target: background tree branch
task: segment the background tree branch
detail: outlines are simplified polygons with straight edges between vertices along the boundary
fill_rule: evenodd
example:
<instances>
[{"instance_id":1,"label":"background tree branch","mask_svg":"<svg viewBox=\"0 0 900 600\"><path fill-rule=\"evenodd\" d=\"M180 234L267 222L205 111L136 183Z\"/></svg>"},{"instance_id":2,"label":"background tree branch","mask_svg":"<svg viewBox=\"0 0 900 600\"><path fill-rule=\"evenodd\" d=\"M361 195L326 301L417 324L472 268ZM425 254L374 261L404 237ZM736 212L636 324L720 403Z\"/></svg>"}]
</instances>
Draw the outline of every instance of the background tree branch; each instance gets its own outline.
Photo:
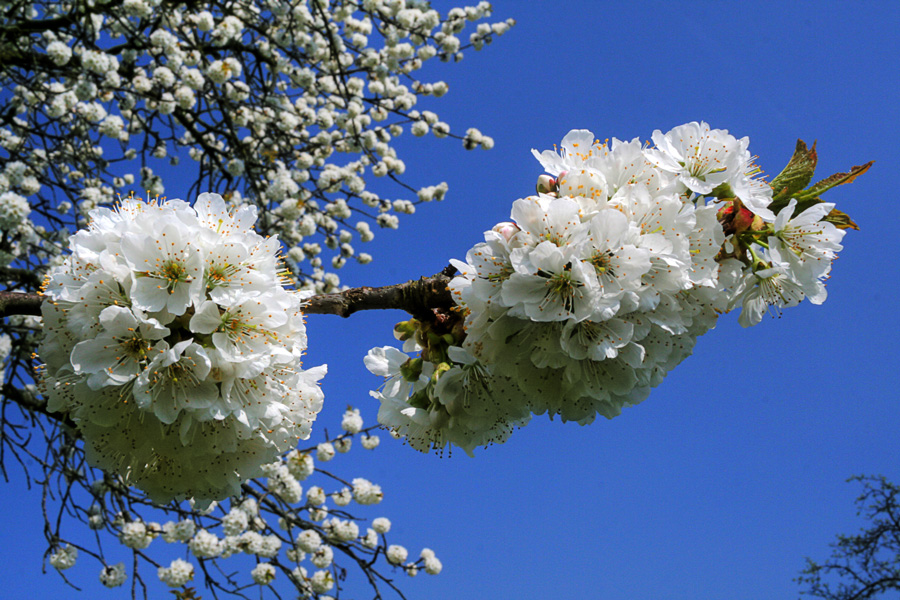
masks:
<instances>
[{"instance_id":1,"label":"background tree branch","mask_svg":"<svg viewBox=\"0 0 900 600\"><path fill-rule=\"evenodd\" d=\"M807 558L807 565L796 581L807 588L801 592L808 596L830 600L863 600L876 597L891 590L900 590L900 487L890 482L883 476L856 476L849 479L863 484L863 491L856 501L857 513L869 522L855 535L838 535L836 541L831 544L832 555L822 563Z\"/></svg>"}]
</instances>

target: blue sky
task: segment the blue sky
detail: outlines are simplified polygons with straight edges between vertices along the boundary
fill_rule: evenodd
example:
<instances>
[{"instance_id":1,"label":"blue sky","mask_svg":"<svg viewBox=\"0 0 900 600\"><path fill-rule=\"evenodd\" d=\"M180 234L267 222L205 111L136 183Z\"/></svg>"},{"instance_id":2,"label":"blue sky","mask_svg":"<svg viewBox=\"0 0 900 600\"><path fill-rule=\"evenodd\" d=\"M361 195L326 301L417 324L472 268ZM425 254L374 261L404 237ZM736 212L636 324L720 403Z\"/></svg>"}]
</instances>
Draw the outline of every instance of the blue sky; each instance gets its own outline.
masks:
<instances>
[{"instance_id":1,"label":"blue sky","mask_svg":"<svg viewBox=\"0 0 900 600\"><path fill-rule=\"evenodd\" d=\"M833 190L826 198L853 217L862 230L847 234L822 307L805 303L746 331L729 314L641 405L587 427L537 417L504 445L477 451L475 457L422 455L382 434L382 446L371 454L356 448L333 464L346 477L366 477L383 486L386 500L367 515L390 517L394 523L391 540L417 553L424 545L435 550L445 567L440 577L396 575L411 600L478 598L599 598L604 600L796 598L799 588L792 580L804 566L804 557L825 558L835 533L856 530L854 473L883 474L898 481L899 361L897 316L900 275L894 244L891 180L899 163L900 5L888 3L591 2L524 2L496 0L494 18L519 21L508 34L456 65L435 65L430 74L451 84L448 96L419 106L436 112L459 134L472 125L495 138L495 150L465 152L457 142L401 138L397 148L407 165L407 180L415 186L447 181L451 189L444 203L423 206L395 232L380 232L367 248L376 262L342 274L348 285L383 285L435 273L480 240L482 231L507 218L512 201L530 193L541 170L529 149L548 149L572 128L589 128L601 139L642 137L695 119L749 138L760 165L773 177L790 157L796 138L818 143L820 177L875 159L875 167L855 183ZM380 383L362 367L368 348L392 343L391 328L403 313L360 313L345 321L332 316L309 316L309 365L329 363L321 424L334 431L343 408L354 404L373 423L378 403L367 394ZM0 581L6 598L73 597L54 573L41 576L40 496L11 484L0 487L6 515ZM68 572L88 590L80 597L123 598L127 593L100 588L93 563ZM178 197L178 181L167 181L167 193Z\"/></svg>"}]
</instances>

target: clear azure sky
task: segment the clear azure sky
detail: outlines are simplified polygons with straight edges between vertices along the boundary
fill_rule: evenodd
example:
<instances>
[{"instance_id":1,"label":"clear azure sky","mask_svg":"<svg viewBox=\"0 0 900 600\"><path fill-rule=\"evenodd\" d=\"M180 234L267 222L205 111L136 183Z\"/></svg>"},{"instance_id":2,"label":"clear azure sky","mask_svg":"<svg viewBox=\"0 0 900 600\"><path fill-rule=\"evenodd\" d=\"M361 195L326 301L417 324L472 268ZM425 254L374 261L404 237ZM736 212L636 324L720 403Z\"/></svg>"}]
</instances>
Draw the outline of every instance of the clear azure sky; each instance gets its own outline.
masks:
<instances>
[{"instance_id":1,"label":"clear azure sky","mask_svg":"<svg viewBox=\"0 0 900 600\"><path fill-rule=\"evenodd\" d=\"M590 128L598 138L631 139L697 119L752 140L749 149L772 177L785 165L798 138L818 143L820 177L875 159L876 165L861 179L826 195L862 228L847 234L822 307L804 303L745 331L734 314L725 316L643 404L585 427L537 417L505 444L476 451L476 457L420 454L382 434L382 446L372 453L356 448L332 464L348 478L363 476L384 487L385 502L360 514L389 517L394 523L391 539L416 555L424 545L435 550L445 567L440 576L395 574L410 600L514 599L689 600L751 600L796 598L800 588L793 582L807 557L826 559L835 534L860 527L853 503L860 487L844 481L853 474L881 474L900 482L900 351L897 296L900 289L892 182L900 162L900 4L893 2L630 2L495 0L494 20L514 17L519 23L499 40L455 65L436 64L425 72L450 84L448 96L419 104L436 112L460 135L471 125L496 139L494 150L465 152L457 141L401 137L397 146L414 187L447 181L451 189L444 203L423 205L394 232L379 231L367 248L376 261L341 273L347 285L382 285L433 274L481 239L482 231L507 218L513 200L531 193L541 168L529 150L552 148L571 128ZM308 366L328 362L322 424L335 432L346 405L358 406L369 423L374 421L378 403L367 394L381 382L361 364L368 348L392 343L391 327L404 313L360 313L349 319L310 315ZM94 564L66 572L86 591L80 595L63 586L54 572L41 576L40 494L23 492L18 480L0 487L5 516L0 553L0 597L12 600L43 598L126 598L127 590L101 588ZM168 180L167 195L175 197L192 182Z\"/></svg>"}]
</instances>

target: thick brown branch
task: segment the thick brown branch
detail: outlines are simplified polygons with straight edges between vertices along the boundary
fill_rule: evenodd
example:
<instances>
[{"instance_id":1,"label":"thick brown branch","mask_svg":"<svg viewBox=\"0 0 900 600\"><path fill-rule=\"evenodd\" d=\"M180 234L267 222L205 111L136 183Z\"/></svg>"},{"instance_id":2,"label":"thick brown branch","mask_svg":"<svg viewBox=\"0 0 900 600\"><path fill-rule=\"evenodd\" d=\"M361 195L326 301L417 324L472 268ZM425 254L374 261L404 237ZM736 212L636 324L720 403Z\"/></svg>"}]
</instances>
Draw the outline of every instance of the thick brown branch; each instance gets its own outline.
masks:
<instances>
[{"instance_id":1,"label":"thick brown branch","mask_svg":"<svg viewBox=\"0 0 900 600\"><path fill-rule=\"evenodd\" d=\"M354 288L338 293L317 295L308 299L304 312L308 314L331 314L346 317L360 310L391 309L403 310L416 317L426 316L430 314L431 309L447 309L455 306L447 286L455 270L448 266L444 271L431 277L423 277L417 280L411 280L404 283L381 287L364 287ZM42 296L35 293L19 293L7 291L0 291L0 317L12 315L40 315Z\"/></svg>"},{"instance_id":2,"label":"thick brown branch","mask_svg":"<svg viewBox=\"0 0 900 600\"><path fill-rule=\"evenodd\" d=\"M22 293L0 290L0 318L12 315L41 315L41 309L42 295L35 293Z\"/></svg>"},{"instance_id":3,"label":"thick brown branch","mask_svg":"<svg viewBox=\"0 0 900 600\"><path fill-rule=\"evenodd\" d=\"M451 266L437 275L408 281L404 283L375 288L369 287L353 288L340 293L318 295L310 298L304 312L310 314L333 314L346 317L360 310L385 309L398 309L403 310L417 317L430 315L431 308L451 308L454 304L449 290L447 286L454 270Z\"/></svg>"}]
</instances>

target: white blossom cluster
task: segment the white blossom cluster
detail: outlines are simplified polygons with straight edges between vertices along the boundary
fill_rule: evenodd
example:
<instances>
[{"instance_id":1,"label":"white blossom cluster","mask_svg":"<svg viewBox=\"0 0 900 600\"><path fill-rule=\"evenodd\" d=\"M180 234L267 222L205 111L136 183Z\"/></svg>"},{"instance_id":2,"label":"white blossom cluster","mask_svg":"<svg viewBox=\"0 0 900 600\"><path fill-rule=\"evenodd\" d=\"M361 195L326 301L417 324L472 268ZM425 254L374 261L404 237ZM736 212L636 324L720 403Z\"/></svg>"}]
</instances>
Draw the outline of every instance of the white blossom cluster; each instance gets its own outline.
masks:
<instances>
[{"instance_id":1,"label":"white blossom cluster","mask_svg":"<svg viewBox=\"0 0 900 600\"><path fill-rule=\"evenodd\" d=\"M329 494L319 485L302 488L317 470L317 447L293 450L277 461L264 465L262 469L268 480L248 484L258 495L249 494L220 503L214 502L202 513L160 523L133 518L127 521L121 512L108 519L121 544L144 555L150 553L157 538L168 544L183 545L186 556L156 570L159 580L170 587L182 587L198 575L197 561L217 561L240 556L253 558L253 567L247 569L246 580L262 586L273 585L283 577L305 598L323 598L334 586L332 570L341 568L340 559L350 552L373 563L380 554L391 568L401 568L410 576L422 569L429 574L439 574L443 566L432 550L424 548L418 560L408 560L406 547L388 543L387 535L391 529L391 520L382 516L367 520L350 516L346 507L353 501L360 506L378 504L383 498L381 487L364 478L354 477L351 486ZM348 437L367 434L359 409L348 407L340 420L345 433L326 443L331 446ZM87 512L100 518L100 529L106 525L99 505L113 505L107 494L116 493L108 475L91 486L96 501ZM122 563L111 566L105 565L100 574L101 583L109 587L121 586L128 578ZM74 566L77 550L69 545L60 545L51 555L51 564L61 570ZM331 504L341 511L332 513Z\"/></svg>"},{"instance_id":2,"label":"white blossom cluster","mask_svg":"<svg viewBox=\"0 0 900 600\"><path fill-rule=\"evenodd\" d=\"M51 554L49 560L51 565L58 570L65 570L74 566L77 559L78 553L76 548L68 544L58 549Z\"/></svg>"},{"instance_id":3,"label":"white blossom cluster","mask_svg":"<svg viewBox=\"0 0 900 600\"><path fill-rule=\"evenodd\" d=\"M128 197L114 210L99 208L92 211L90 226L71 237L71 254L47 275L43 313L45 335L39 353L45 364L42 387L51 411L68 413L84 438L89 462L145 490L157 502L186 497L209 501L237 494L243 481L262 473L261 467L309 436L312 423L324 401L317 383L325 373L324 367L305 370L299 365L307 343L299 293L284 289L283 273L279 271L279 240L255 234L256 207L246 205L230 212L221 196L203 193L193 206L179 200L147 203Z\"/></svg>"},{"instance_id":4,"label":"white blossom cluster","mask_svg":"<svg viewBox=\"0 0 900 600\"><path fill-rule=\"evenodd\" d=\"M253 471L249 464L273 459L272 439L282 439L296 415L270 394L272 412L240 411L230 399L250 400L261 387L242 388L240 370L262 369L256 383L270 376L255 358L229 371L212 338L223 331L203 333L190 324L200 307L190 303L177 315L185 288L177 283L160 311L132 304L139 277L127 277L125 253L104 252L81 233L82 252L104 255L99 263L73 263L67 252L69 238L98 206L111 205L120 192L136 188L161 196L166 165L187 167L200 189L218 190L233 204L259 210L258 232L285 242L285 260L305 290L331 291L342 287L336 271L352 261L367 265L374 259L357 245L373 240L376 227L395 229L420 203L443 200L447 183L401 190L401 198L387 198L367 188L370 175L399 179L407 168L393 144L402 133L455 138L467 149L492 147L494 140L475 129L453 131L426 103L449 92L447 83L416 74L429 60L460 61L467 48L479 49L507 31L514 22L478 23L492 14L487 1L441 14L420 0L241 0L194 5L142 0L91 3L83 9L68 2L27 1L5 6L4 68L0 70L4 122L0 129L0 217L5 240L0 257L8 289L36 290L49 267L61 267L68 280L45 321L56 341L44 341L48 395L83 430L97 435L85 444L93 463L127 474L123 482L138 483L162 501L187 484L193 488L177 495L203 494L222 483L231 485ZM115 520L94 504L83 520L93 531L113 530L138 556L157 537L208 553L217 551L213 533L224 544L220 557L250 549L262 560L272 551L271 535L246 535L238 547L224 547L226 538L263 531L246 512L229 514L218 532L187 519L164 525ZM40 318L14 316L0 326L0 354L26 363L38 346ZM380 487L358 477L338 490L329 490L309 513L323 523L331 503L374 503L381 499ZM293 479L277 467L262 480L285 502L307 497L297 481L318 454L314 451L298 457ZM341 425L347 434L322 447L323 457L348 451L361 419L351 413ZM307 573L300 567L304 589L323 594L336 584L327 568ZM184 561L161 568L159 576L176 587L195 573ZM98 335L123 348L119 355L85 344L72 364L74 347ZM110 588L125 581L125 569L104 563L99 579ZM190 444L194 472L167 472L184 450ZM379 535L371 528L352 543L376 551ZM308 400L317 395L315 369L303 375ZM379 437L362 430L358 444L369 451L379 445ZM234 433L251 431L258 416L262 427L244 439ZM34 386L22 385L24 397L39 398ZM286 426L271 432L264 428L279 419ZM108 487L99 480L90 489L99 494ZM138 220L122 230L135 230L146 224ZM205 300L228 309L208 292ZM172 401L156 391L167 385ZM66 565L68 549L55 562ZM59 540L47 537L55 553ZM111 278L89 279L102 271Z\"/></svg>"},{"instance_id":5,"label":"white blossom cluster","mask_svg":"<svg viewBox=\"0 0 900 600\"><path fill-rule=\"evenodd\" d=\"M464 315L463 334L407 333L398 325L406 350L423 354L415 359L392 347L374 348L365 359L369 370L387 379L374 396L382 402L378 420L419 451L454 444L470 452L475 447L505 441L514 427L525 424L533 413L588 424L598 415L610 418L644 400L665 375L691 353L697 337L715 326L718 315L740 305L743 326L757 324L766 311L797 305L804 297L817 304L825 299L824 284L844 232L825 219L835 205L818 202L799 212L795 198L782 207L773 202L773 188L761 178L748 150L749 140L695 121L652 136L654 147L646 147L638 139L600 144L588 130L573 130L563 139L560 151L532 152L549 174L539 179L537 195L514 201L510 221L496 225L468 252L466 262L451 261L459 272L449 286Z\"/></svg>"},{"instance_id":6,"label":"white blossom cluster","mask_svg":"<svg viewBox=\"0 0 900 600\"><path fill-rule=\"evenodd\" d=\"M188 562L182 559L176 559L171 562L169 567L158 567L158 576L160 580L170 587L182 587L193 579L194 575L194 567Z\"/></svg>"},{"instance_id":7,"label":"white blossom cluster","mask_svg":"<svg viewBox=\"0 0 900 600\"><path fill-rule=\"evenodd\" d=\"M120 562L114 565L110 565L106 566L102 569L99 577L102 584L107 587L110 588L118 587L124 584L127 578L127 575L124 564Z\"/></svg>"},{"instance_id":8,"label":"white blossom cluster","mask_svg":"<svg viewBox=\"0 0 900 600\"><path fill-rule=\"evenodd\" d=\"M97 205L114 203L117 193L135 187L156 196L165 192L161 176L166 164L190 157L198 181L207 181L206 189L227 191L234 202L257 206L267 214L260 224L261 234L278 235L289 248L284 257L304 288L324 293L342 287L336 271L352 260L365 265L373 259L354 245L374 238L370 225L392 229L420 203L444 198L447 183L423 187L411 198L388 199L366 188L368 176L397 178L407 169L392 143L408 128L417 136L457 137L466 149L492 147L493 140L474 129L457 136L433 111L416 108L422 98L444 96L449 88L445 81L425 81L414 77L428 60L461 61L465 48L479 49L507 31L515 22L477 23L492 15L489 2L450 10L445 16L419 0L250 0L161 6L157 0L98 3L86 11L74 10L68 2L31 1L9 6L6 23L29 22L27 32L8 27L8 56L21 56L4 65L0 85L9 92L0 103L11 119L0 130L0 225L11 232L9 257L0 256L0 266L39 250L44 261L65 248L66 227L48 232L28 219L31 207L40 207L73 231ZM71 199L58 204L54 199L60 191ZM478 28L466 39L465 29Z\"/></svg>"}]
</instances>

